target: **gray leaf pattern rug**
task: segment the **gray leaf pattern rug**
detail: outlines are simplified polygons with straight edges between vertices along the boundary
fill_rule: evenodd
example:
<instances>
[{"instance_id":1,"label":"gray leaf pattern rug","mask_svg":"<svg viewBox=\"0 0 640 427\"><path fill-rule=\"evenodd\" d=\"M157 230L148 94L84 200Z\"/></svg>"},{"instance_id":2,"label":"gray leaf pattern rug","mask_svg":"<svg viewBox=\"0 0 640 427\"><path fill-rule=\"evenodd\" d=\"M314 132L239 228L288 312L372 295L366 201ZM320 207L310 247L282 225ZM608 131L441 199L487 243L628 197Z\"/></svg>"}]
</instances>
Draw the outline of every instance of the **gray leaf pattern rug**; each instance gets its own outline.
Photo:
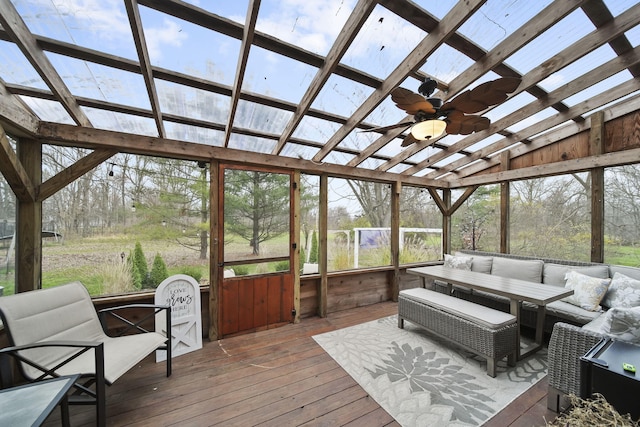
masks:
<instances>
[{"instance_id":1,"label":"gray leaf pattern rug","mask_svg":"<svg viewBox=\"0 0 640 427\"><path fill-rule=\"evenodd\" d=\"M486 375L486 362L481 358L429 335L426 331L406 321L404 329L398 328L396 315L382 319L314 336L315 341L351 375L371 397L403 426L480 426L521 394L547 374L547 355L544 349L521 361L514 367L507 367L506 360L498 363L496 379Z\"/></svg>"}]
</instances>

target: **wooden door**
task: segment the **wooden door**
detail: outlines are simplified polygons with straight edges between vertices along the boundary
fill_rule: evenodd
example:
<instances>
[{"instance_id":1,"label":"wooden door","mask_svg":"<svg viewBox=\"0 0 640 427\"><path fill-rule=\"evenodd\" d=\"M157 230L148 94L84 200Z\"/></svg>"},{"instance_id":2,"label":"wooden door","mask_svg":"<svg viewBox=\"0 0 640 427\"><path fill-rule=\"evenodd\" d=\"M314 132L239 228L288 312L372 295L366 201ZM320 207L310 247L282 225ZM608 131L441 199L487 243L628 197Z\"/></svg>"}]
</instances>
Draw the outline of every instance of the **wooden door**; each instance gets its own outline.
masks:
<instances>
[{"instance_id":1,"label":"wooden door","mask_svg":"<svg viewBox=\"0 0 640 427\"><path fill-rule=\"evenodd\" d=\"M294 249L292 207L293 173L242 168L238 166L224 165L220 167L219 224L219 233L221 244L217 269L219 281L219 317L220 337L274 327L293 322L295 316L294 305L294 276L291 267L292 253Z\"/></svg>"}]
</instances>

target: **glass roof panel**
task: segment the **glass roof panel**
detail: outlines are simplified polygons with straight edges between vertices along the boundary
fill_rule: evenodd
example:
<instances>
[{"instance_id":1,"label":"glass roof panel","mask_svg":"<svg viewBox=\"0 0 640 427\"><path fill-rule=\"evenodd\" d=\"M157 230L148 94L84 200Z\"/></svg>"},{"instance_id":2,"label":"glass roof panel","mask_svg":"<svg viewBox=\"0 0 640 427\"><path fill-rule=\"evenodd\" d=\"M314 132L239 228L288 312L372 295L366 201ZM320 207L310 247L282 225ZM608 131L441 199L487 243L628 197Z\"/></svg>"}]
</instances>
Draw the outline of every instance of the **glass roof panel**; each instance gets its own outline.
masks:
<instances>
[{"instance_id":1,"label":"glass roof panel","mask_svg":"<svg viewBox=\"0 0 640 427\"><path fill-rule=\"evenodd\" d=\"M22 17L30 31L35 34L131 59L138 59L126 11L124 6L124 2L115 0L91 1L63 0L13 0L13 4Z\"/></svg>"},{"instance_id":2,"label":"glass roof panel","mask_svg":"<svg viewBox=\"0 0 640 427\"><path fill-rule=\"evenodd\" d=\"M632 46L637 47L640 43L640 26L637 26L632 29L626 32L625 35L629 40L632 45Z\"/></svg>"},{"instance_id":3,"label":"glass roof panel","mask_svg":"<svg viewBox=\"0 0 640 427\"><path fill-rule=\"evenodd\" d=\"M620 14L631 7L637 4L637 0L603 0L603 1L614 17Z\"/></svg>"},{"instance_id":4,"label":"glass roof panel","mask_svg":"<svg viewBox=\"0 0 640 427\"><path fill-rule=\"evenodd\" d=\"M419 70L430 76L445 82L449 82L475 63L467 56L462 54L458 51L445 44L443 44L428 57L425 63ZM415 87L406 87L416 93L420 84L416 81Z\"/></svg>"},{"instance_id":5,"label":"glass roof panel","mask_svg":"<svg viewBox=\"0 0 640 427\"><path fill-rule=\"evenodd\" d=\"M407 113L403 110L397 107L390 96L385 97L381 104L368 115L364 120L366 123L373 124L377 126L387 126L406 121L411 121L411 118L407 119ZM417 83L414 88L417 89L418 85Z\"/></svg>"},{"instance_id":6,"label":"glass roof panel","mask_svg":"<svg viewBox=\"0 0 640 427\"><path fill-rule=\"evenodd\" d=\"M323 159L323 162L328 163L341 165L345 165L356 156L349 154L333 150Z\"/></svg>"},{"instance_id":7,"label":"glass roof panel","mask_svg":"<svg viewBox=\"0 0 640 427\"><path fill-rule=\"evenodd\" d=\"M314 157L319 150L319 148L311 147L293 143L287 143L284 147L280 154L289 157L295 158L299 158L309 160Z\"/></svg>"},{"instance_id":8,"label":"glass roof panel","mask_svg":"<svg viewBox=\"0 0 640 427\"><path fill-rule=\"evenodd\" d=\"M19 96L34 112L41 120L51 122L75 125L75 122L60 103L56 101L52 101L24 96Z\"/></svg>"},{"instance_id":9,"label":"glass roof panel","mask_svg":"<svg viewBox=\"0 0 640 427\"><path fill-rule=\"evenodd\" d=\"M374 89L334 74L332 74L322 89L313 103L312 108L321 110L348 117L362 105L369 96L373 93Z\"/></svg>"},{"instance_id":10,"label":"glass roof panel","mask_svg":"<svg viewBox=\"0 0 640 427\"><path fill-rule=\"evenodd\" d=\"M26 58L15 44L0 40L0 74L5 82L12 83L39 89L49 89L47 85L42 79Z\"/></svg>"},{"instance_id":11,"label":"glass roof panel","mask_svg":"<svg viewBox=\"0 0 640 427\"><path fill-rule=\"evenodd\" d=\"M294 132L293 137L324 143L342 126L338 123L321 119L307 115L303 117L300 123Z\"/></svg>"},{"instance_id":12,"label":"glass roof panel","mask_svg":"<svg viewBox=\"0 0 640 427\"><path fill-rule=\"evenodd\" d=\"M503 0L489 0L470 18L457 31L471 40L485 50L489 51L545 8L552 1L548 0L543 1L515 0L507 2Z\"/></svg>"},{"instance_id":13,"label":"glass roof panel","mask_svg":"<svg viewBox=\"0 0 640 427\"><path fill-rule=\"evenodd\" d=\"M95 128L150 136L158 136L158 131L154 120L151 118L137 116L87 107L81 107Z\"/></svg>"},{"instance_id":14,"label":"glass roof panel","mask_svg":"<svg viewBox=\"0 0 640 427\"><path fill-rule=\"evenodd\" d=\"M229 116L230 98L226 96L157 79L155 79L156 86L161 105L161 109L163 113L173 114L182 117L209 121L216 124L226 125L228 114Z\"/></svg>"},{"instance_id":15,"label":"glass roof panel","mask_svg":"<svg viewBox=\"0 0 640 427\"><path fill-rule=\"evenodd\" d=\"M180 72L189 75L211 80L221 84L231 86L234 82L241 41L191 23L145 7L140 6L140 13L143 24L146 43L152 65Z\"/></svg>"},{"instance_id":16,"label":"glass roof panel","mask_svg":"<svg viewBox=\"0 0 640 427\"><path fill-rule=\"evenodd\" d=\"M566 17L505 60L505 62L523 74L536 67L594 30L594 26L581 9L578 9Z\"/></svg>"},{"instance_id":17,"label":"glass roof panel","mask_svg":"<svg viewBox=\"0 0 640 427\"><path fill-rule=\"evenodd\" d=\"M141 75L81 60L52 53L47 53L48 58L55 67L71 93L77 96L106 101L136 107L150 109L150 104L143 79Z\"/></svg>"},{"instance_id":18,"label":"glass roof panel","mask_svg":"<svg viewBox=\"0 0 640 427\"><path fill-rule=\"evenodd\" d=\"M347 136L339 145L340 147L361 150L367 147L376 140L378 134L374 133L366 132L362 132L357 129L351 132Z\"/></svg>"},{"instance_id":19,"label":"glass roof panel","mask_svg":"<svg viewBox=\"0 0 640 427\"><path fill-rule=\"evenodd\" d=\"M395 173L401 173L408 169L411 166L405 163L400 163L396 165L388 170L388 172Z\"/></svg>"},{"instance_id":20,"label":"glass roof panel","mask_svg":"<svg viewBox=\"0 0 640 427\"><path fill-rule=\"evenodd\" d=\"M562 101L570 107L589 99L597 98L599 94L604 93L609 89L612 88L633 78L627 69L618 73L595 84L594 84L572 96L565 99Z\"/></svg>"},{"instance_id":21,"label":"glass roof panel","mask_svg":"<svg viewBox=\"0 0 640 427\"><path fill-rule=\"evenodd\" d=\"M417 4L427 11L427 12L440 20L458 3L458 0L440 0L436 2L432 0L416 0L415 3Z\"/></svg>"},{"instance_id":22,"label":"glass roof panel","mask_svg":"<svg viewBox=\"0 0 640 427\"><path fill-rule=\"evenodd\" d=\"M349 47L341 62L345 64L363 71L376 77L383 78L390 74L415 47L419 43L427 36L426 32L411 24L385 8L378 5L371 14Z\"/></svg>"},{"instance_id":23,"label":"glass roof panel","mask_svg":"<svg viewBox=\"0 0 640 427\"><path fill-rule=\"evenodd\" d=\"M232 133L229 142L228 147L240 150L262 153L268 154L272 152L277 143L277 140L268 139L259 137L236 134Z\"/></svg>"},{"instance_id":24,"label":"glass roof panel","mask_svg":"<svg viewBox=\"0 0 640 427\"><path fill-rule=\"evenodd\" d=\"M359 167L372 170L375 169L386 162L382 160L374 158L368 158L361 163L360 163Z\"/></svg>"},{"instance_id":25,"label":"glass roof panel","mask_svg":"<svg viewBox=\"0 0 640 427\"><path fill-rule=\"evenodd\" d=\"M393 157L397 155L407 148L401 146L402 139L395 138L375 153L380 155L389 157Z\"/></svg>"},{"instance_id":26,"label":"glass roof panel","mask_svg":"<svg viewBox=\"0 0 640 427\"><path fill-rule=\"evenodd\" d=\"M264 132L271 134L281 134L293 114L292 112L283 110L276 108L242 100L240 100L238 106L234 123L234 127L246 128Z\"/></svg>"},{"instance_id":27,"label":"glass roof panel","mask_svg":"<svg viewBox=\"0 0 640 427\"><path fill-rule=\"evenodd\" d=\"M167 138L213 146L222 146L224 142L224 132L217 130L167 121L165 119L164 126L167 136Z\"/></svg>"},{"instance_id":28,"label":"glass roof panel","mask_svg":"<svg viewBox=\"0 0 640 427\"><path fill-rule=\"evenodd\" d=\"M183 2L188 3L207 11L242 24L244 24L246 18L248 6L248 0L220 1L183 0Z\"/></svg>"},{"instance_id":29,"label":"glass roof panel","mask_svg":"<svg viewBox=\"0 0 640 427\"><path fill-rule=\"evenodd\" d=\"M263 32L306 50L323 56L327 54L353 10L353 2L335 1L296 1L262 0L256 26L257 31Z\"/></svg>"},{"instance_id":30,"label":"glass roof panel","mask_svg":"<svg viewBox=\"0 0 640 427\"><path fill-rule=\"evenodd\" d=\"M242 86L242 90L284 100L290 102L299 103L317 72L317 68L278 54L252 45Z\"/></svg>"},{"instance_id":31,"label":"glass roof panel","mask_svg":"<svg viewBox=\"0 0 640 427\"><path fill-rule=\"evenodd\" d=\"M611 60L616 56L611 48L608 44L600 47L574 62L552 74L537 84L549 92L550 92L570 82L599 66Z\"/></svg>"}]
</instances>

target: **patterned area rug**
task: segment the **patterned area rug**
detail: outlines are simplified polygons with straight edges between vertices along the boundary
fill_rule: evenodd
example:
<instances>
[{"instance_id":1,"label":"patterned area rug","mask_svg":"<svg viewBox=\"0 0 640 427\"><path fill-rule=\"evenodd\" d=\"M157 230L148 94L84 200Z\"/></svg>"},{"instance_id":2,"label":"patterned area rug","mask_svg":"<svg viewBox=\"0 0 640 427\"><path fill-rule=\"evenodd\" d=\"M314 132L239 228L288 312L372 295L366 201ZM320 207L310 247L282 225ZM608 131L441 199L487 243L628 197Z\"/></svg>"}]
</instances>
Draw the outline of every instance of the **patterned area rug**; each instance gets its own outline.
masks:
<instances>
[{"instance_id":1,"label":"patterned area rug","mask_svg":"<svg viewBox=\"0 0 640 427\"><path fill-rule=\"evenodd\" d=\"M508 367L505 360L498 363L496 379L486 375L486 362L477 356L448 344L409 322L405 322L405 329L398 329L396 315L359 325L318 335L313 337L365 390L379 404L403 426L480 426L521 394L545 376L547 371L547 355L544 349L517 363L517 367Z\"/></svg>"}]
</instances>

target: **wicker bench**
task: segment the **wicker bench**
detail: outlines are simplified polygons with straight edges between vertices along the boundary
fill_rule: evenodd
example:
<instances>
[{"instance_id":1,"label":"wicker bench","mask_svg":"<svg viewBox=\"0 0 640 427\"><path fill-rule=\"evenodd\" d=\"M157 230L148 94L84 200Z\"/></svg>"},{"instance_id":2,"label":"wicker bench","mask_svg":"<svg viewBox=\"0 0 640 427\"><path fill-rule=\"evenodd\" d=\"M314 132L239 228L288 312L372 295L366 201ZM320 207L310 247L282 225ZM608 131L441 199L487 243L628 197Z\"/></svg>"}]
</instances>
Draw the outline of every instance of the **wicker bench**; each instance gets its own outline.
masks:
<instances>
[{"instance_id":1,"label":"wicker bench","mask_svg":"<svg viewBox=\"0 0 640 427\"><path fill-rule=\"evenodd\" d=\"M492 377L496 377L496 362L507 355L509 365L514 365L516 359L517 325L515 316L487 307L437 292L422 288L402 290L399 295L398 308L398 327L403 329L405 319L427 330L431 333L454 343L459 346L487 359L487 374Z\"/></svg>"}]
</instances>

